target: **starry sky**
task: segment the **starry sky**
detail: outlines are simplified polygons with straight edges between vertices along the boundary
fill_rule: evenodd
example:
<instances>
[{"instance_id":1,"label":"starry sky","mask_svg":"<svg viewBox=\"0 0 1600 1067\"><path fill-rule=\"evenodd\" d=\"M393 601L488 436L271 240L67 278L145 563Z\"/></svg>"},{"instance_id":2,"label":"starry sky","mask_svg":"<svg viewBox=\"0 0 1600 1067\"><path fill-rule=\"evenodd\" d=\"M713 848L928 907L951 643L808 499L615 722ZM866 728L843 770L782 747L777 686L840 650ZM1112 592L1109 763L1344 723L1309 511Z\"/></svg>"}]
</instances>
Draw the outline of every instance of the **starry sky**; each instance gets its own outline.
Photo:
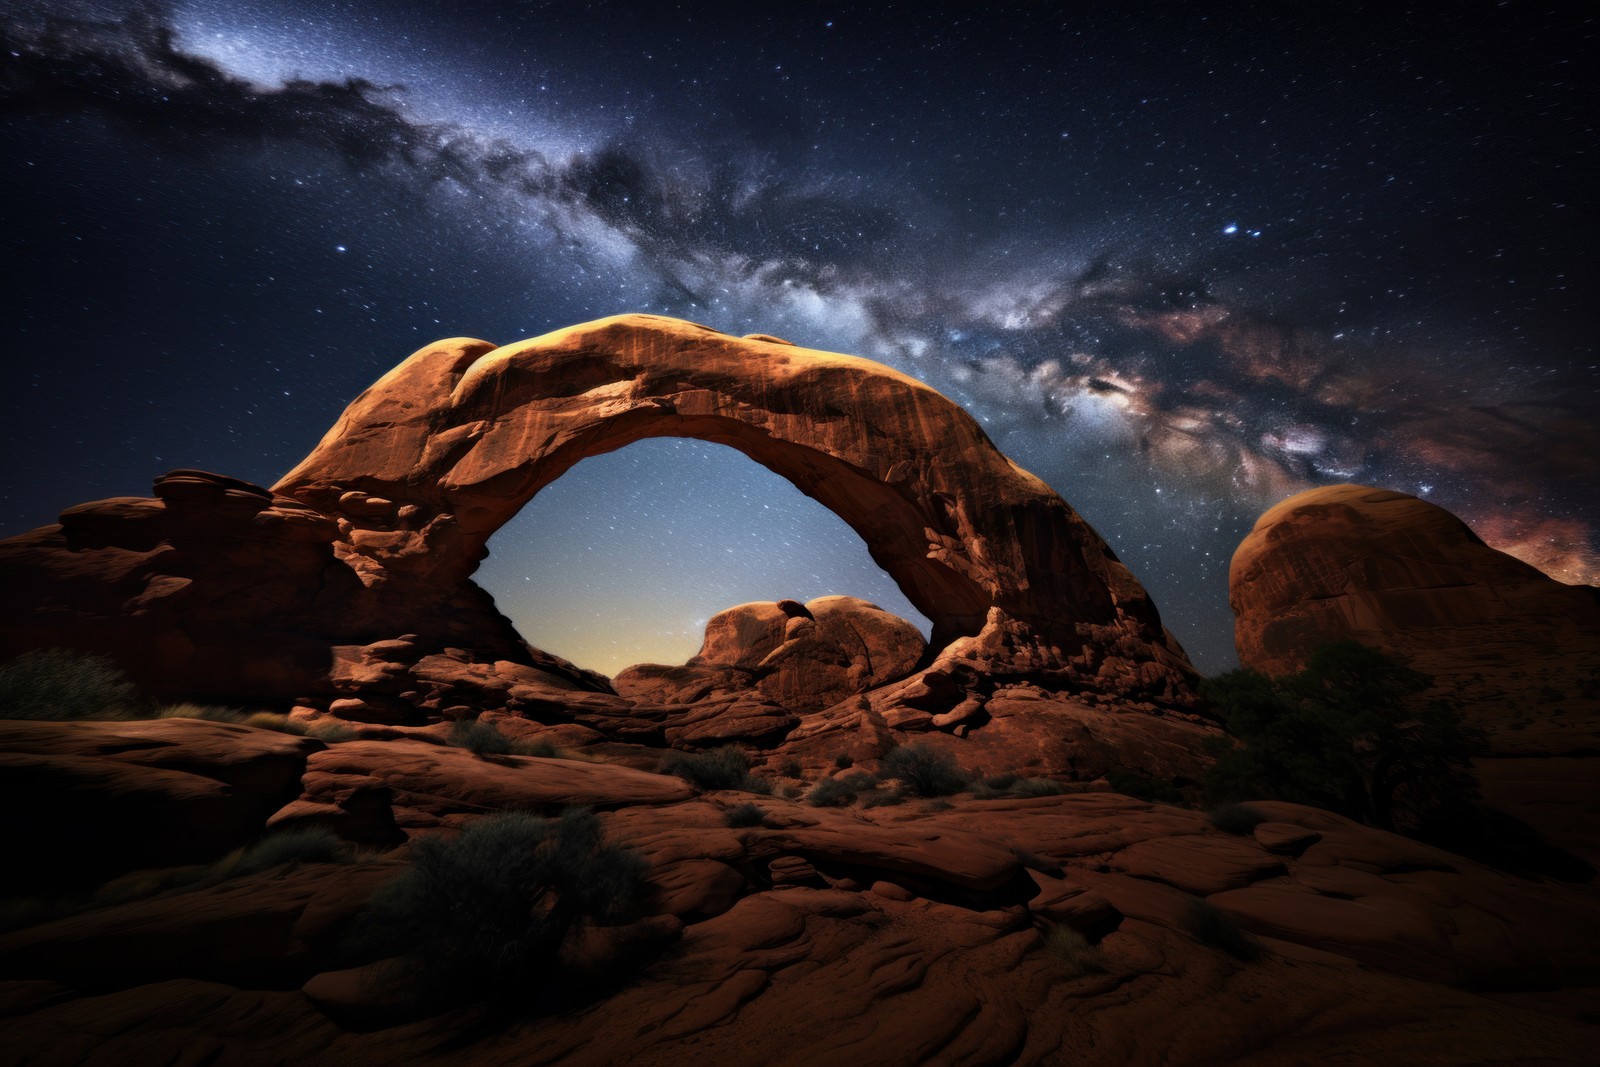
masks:
<instances>
[{"instance_id":1,"label":"starry sky","mask_svg":"<svg viewBox=\"0 0 1600 1067\"><path fill-rule=\"evenodd\" d=\"M311 449L351 397L413 350L439 337L469 335L503 344L610 313L648 311L878 359L928 382L968 408L1008 455L1049 482L1102 533L1155 597L1165 620L1206 674L1234 666L1226 563L1259 511L1301 488L1350 480L1425 496L1464 517L1485 540L1569 582L1600 583L1600 372L1596 353L1594 8L1589 3L1463 2L1442 13L1388 4L769 4L368 0L0 1L0 345L1 537L43 525L77 501L148 492L153 476L191 465L269 484ZM924 621L839 519L742 455L701 442L656 439L583 462L497 533L479 578L531 642L603 671L692 655L708 615L741 601L848 593Z\"/></svg>"}]
</instances>

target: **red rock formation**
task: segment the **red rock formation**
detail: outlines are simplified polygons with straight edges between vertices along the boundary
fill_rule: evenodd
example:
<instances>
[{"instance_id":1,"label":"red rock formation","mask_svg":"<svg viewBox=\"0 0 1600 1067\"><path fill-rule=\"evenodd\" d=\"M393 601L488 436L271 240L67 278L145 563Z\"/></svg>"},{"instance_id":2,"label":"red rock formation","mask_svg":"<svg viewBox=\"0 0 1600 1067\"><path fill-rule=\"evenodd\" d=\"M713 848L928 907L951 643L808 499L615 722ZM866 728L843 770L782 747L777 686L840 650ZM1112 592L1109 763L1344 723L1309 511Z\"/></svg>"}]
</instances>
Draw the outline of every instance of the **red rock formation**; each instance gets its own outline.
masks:
<instances>
[{"instance_id":1,"label":"red rock formation","mask_svg":"<svg viewBox=\"0 0 1600 1067\"><path fill-rule=\"evenodd\" d=\"M683 666L644 664L627 668L612 681L618 694L641 703L695 703L712 694L754 690L773 704L798 712L821 710L850 696L899 679L911 673L926 651L926 642L912 624L872 604L852 597L828 596L801 605L794 601L750 603L721 611L708 622L702 649Z\"/></svg>"},{"instance_id":2,"label":"red rock formation","mask_svg":"<svg viewBox=\"0 0 1600 1067\"><path fill-rule=\"evenodd\" d=\"M1600 750L1600 589L1560 584L1529 565L1485 545L1465 524L1444 509L1402 493L1341 484L1297 494L1264 513L1233 556L1229 596L1236 616L1236 640L1242 665L1273 674L1299 670L1312 648L1329 641L1353 639L1405 659L1437 682L1436 691L1488 732L1493 756L1476 764L1486 801L1536 826L1550 839L1594 862L1600 861L1600 818L1595 789L1600 773L1593 755Z\"/></svg>"},{"instance_id":3,"label":"red rock formation","mask_svg":"<svg viewBox=\"0 0 1600 1067\"><path fill-rule=\"evenodd\" d=\"M1273 674L1297 671L1315 646L1350 638L1409 660L1491 731L1497 752L1549 754L1600 748L1600 589L1561 584L1521 561L1486 546L1465 524L1442 508L1401 493L1352 485L1307 490L1266 511L1234 554L1230 571L1230 600L1236 615L1236 641L1242 665Z\"/></svg>"},{"instance_id":4,"label":"red rock formation","mask_svg":"<svg viewBox=\"0 0 1600 1067\"><path fill-rule=\"evenodd\" d=\"M0 543L0 658L53 644L110 653L156 696L299 708L295 714L400 728L502 708L549 725L578 723L616 742L652 745L777 744L808 714L824 715L807 736L836 729L872 735L872 752L895 742L886 730L970 731L1001 718L983 709L995 693L1018 684L1063 697L1074 721L1119 712L1126 721L1099 733L1136 742L1140 722L1165 735L1171 722L1189 723L1194 672L1143 589L1095 532L1053 491L1002 455L974 420L934 390L880 364L758 337L740 339L677 320L623 315L501 348L462 338L429 346L402 362L353 402L318 447L271 491L220 475L178 470L156 481L156 499L121 498L68 508L58 524ZM682 435L731 445L778 472L843 517L935 626L930 650L904 622L845 600L820 600L794 618L774 607L711 635L698 661L683 668L631 670L619 697L605 679L527 646L471 577L494 530L574 463L648 436ZM1052 756L1051 771L1073 774L1070 750L1014 729L992 758Z\"/></svg>"},{"instance_id":5,"label":"red rock formation","mask_svg":"<svg viewBox=\"0 0 1600 1067\"><path fill-rule=\"evenodd\" d=\"M874 558L934 624L933 645L1009 625L1014 649L991 667L1052 672L1078 688L1182 701L1193 673L1145 592L1099 536L1052 490L1002 455L971 416L924 384L874 362L761 339L739 339L679 320L633 315L595 321L501 348L476 340L441 341L412 355L353 402L315 451L273 488L335 518L340 532L335 549L366 587L353 610L372 627L417 626L473 572L491 535L539 491L581 460L650 436L685 436L730 445L778 473L838 514L862 536Z\"/></svg>"},{"instance_id":6,"label":"red rock formation","mask_svg":"<svg viewBox=\"0 0 1600 1067\"><path fill-rule=\"evenodd\" d=\"M337 743L311 751L300 803L317 803L335 782L382 781L392 790L397 823L410 835L449 831L492 812L596 802L607 840L635 850L657 889L639 923L594 929L569 944L563 984L621 944L633 952L617 975L568 1002L494 1020L447 1004L405 1005L343 935L380 883L398 871L406 853L363 854L344 865L305 861L94 906L0 934L0 1016L7 1062L368 1062L715 1063L1212 1064L1222 1062L1593 1062L1592 978L1600 962L1600 906L1590 888L1524 880L1309 807L1259 802L1267 819L1250 836L1221 833L1202 814L1107 793L983 800L970 795L877 808L819 809L782 797L693 790L677 780L588 763L518 757L493 762L415 739ZM33 725L31 745L84 758L121 759L118 744L135 744L129 770L156 777L176 765L211 782L254 780L245 771L307 742L257 731L200 722ZM1252 961L1228 953L1210 932L1231 922L1257 939ZM67 778L36 793L35 807L52 805L72 785ZM128 829L130 842L160 849L154 823ZM754 804L761 823L729 826L734 808ZM1206 928L1195 923L1201 901L1215 910ZM1051 930L1077 932L1052 948Z\"/></svg>"}]
</instances>

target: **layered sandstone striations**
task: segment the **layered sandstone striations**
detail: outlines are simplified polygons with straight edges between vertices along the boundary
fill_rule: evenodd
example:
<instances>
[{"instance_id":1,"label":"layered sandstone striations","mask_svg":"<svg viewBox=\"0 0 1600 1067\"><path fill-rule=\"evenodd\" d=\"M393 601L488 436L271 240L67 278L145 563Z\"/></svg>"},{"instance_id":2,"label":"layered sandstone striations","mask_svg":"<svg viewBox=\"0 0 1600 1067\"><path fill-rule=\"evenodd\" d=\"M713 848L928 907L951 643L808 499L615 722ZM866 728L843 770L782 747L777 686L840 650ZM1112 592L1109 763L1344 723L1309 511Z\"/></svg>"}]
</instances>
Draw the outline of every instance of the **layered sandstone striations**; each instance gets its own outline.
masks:
<instances>
[{"instance_id":1,"label":"layered sandstone striations","mask_svg":"<svg viewBox=\"0 0 1600 1067\"><path fill-rule=\"evenodd\" d=\"M1263 802L1252 833L1224 834L1200 813L1110 794L974 797L841 810L735 791L696 791L677 779L604 764L519 756L485 758L417 739L322 743L174 719L158 724L31 724L8 740L60 769L33 782L34 809L66 805L84 782L76 767L100 763L125 771L128 791L165 795L174 772L232 790L256 815L233 830L245 840L291 813L366 791L404 839L451 831L494 813L595 805L608 840L635 849L655 886L640 920L575 938L553 974L564 998L509 991L517 1012L490 1017L448 1002L405 1004L387 973L345 937L376 888L406 863L405 849L361 851L342 864L302 859L219 879L128 875L94 898L51 897L53 917L0 933L0 1016L7 1062L404 1062L1150 1064L1358 1062L1593 1062L1593 976L1600 963L1600 907L1588 888L1524 880L1312 808ZM161 820L120 822L122 867L178 863ZM12 881L29 886L41 872L28 865ZM752 806L760 821L731 817Z\"/></svg>"},{"instance_id":2,"label":"layered sandstone striations","mask_svg":"<svg viewBox=\"0 0 1600 1067\"><path fill-rule=\"evenodd\" d=\"M52 644L110 653L156 695L259 704L394 729L503 709L549 726L576 725L614 743L689 747L742 741L765 748L843 730L880 756L899 731L988 732L995 762L1025 754L1057 773L1096 776L1125 748L1139 761L1142 731L1206 730L1191 714L1194 672L1144 590L1094 531L1056 493L1002 455L970 416L934 390L873 361L799 348L767 337L736 338L678 320L623 315L500 348L465 338L431 344L393 369L351 404L318 447L271 490L204 471L176 471L157 481L155 499L122 498L69 508L58 524L0 543L0 658ZM845 597L737 614L733 644L713 633L696 663L626 672L620 696L607 680L527 646L471 578L493 533L544 487L581 460L650 436L685 436L732 445L841 515L934 626L930 647L905 623ZM1017 688L1059 700L1073 740L1060 744L1028 731L1030 703L1006 700ZM1193 777L1197 746L1164 742L1160 773ZM1096 753L1075 764L1075 747Z\"/></svg>"},{"instance_id":3,"label":"layered sandstone striations","mask_svg":"<svg viewBox=\"0 0 1600 1067\"><path fill-rule=\"evenodd\" d=\"M1194 675L1147 594L1096 533L1051 488L1004 457L970 416L933 389L878 363L757 338L740 339L682 321L632 314L593 322L500 348L475 340L442 341L413 355L354 401L318 447L273 488L336 519L338 552L363 584L362 612L372 623L417 625L473 572L494 532L538 492L581 460L653 436L685 436L731 446L783 476L836 513L861 535L873 557L932 621L935 647L1005 629L1011 638L987 660L993 670L1049 672L1075 687L1181 702Z\"/></svg>"}]
</instances>

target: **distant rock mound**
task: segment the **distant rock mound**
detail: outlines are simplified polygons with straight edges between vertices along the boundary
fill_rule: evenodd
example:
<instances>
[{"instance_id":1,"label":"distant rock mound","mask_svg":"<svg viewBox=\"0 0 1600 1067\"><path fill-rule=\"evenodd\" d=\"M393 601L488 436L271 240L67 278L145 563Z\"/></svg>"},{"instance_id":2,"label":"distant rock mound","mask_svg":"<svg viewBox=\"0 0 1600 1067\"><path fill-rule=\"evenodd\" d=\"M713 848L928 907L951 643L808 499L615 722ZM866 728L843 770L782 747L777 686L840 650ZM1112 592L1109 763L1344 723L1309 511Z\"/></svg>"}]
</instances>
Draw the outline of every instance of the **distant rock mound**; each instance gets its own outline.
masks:
<instances>
[{"instance_id":1,"label":"distant rock mound","mask_svg":"<svg viewBox=\"0 0 1600 1067\"><path fill-rule=\"evenodd\" d=\"M1495 759L1479 763L1486 796L1591 858L1600 857L1600 822L1593 799L1600 784L1600 723L1600 589L1566 585L1483 543L1464 522L1440 507L1402 493L1353 485L1338 485L1299 493L1265 512L1232 557L1229 598L1236 615L1236 643L1242 665L1275 675L1300 669L1312 648L1348 638L1404 658L1437 681L1437 690L1488 732Z\"/></svg>"},{"instance_id":2,"label":"distant rock mound","mask_svg":"<svg viewBox=\"0 0 1600 1067\"><path fill-rule=\"evenodd\" d=\"M1340 484L1295 495L1264 513L1235 553L1230 570L1230 600L1236 615L1236 642L1242 664L1273 675L1300 669L1311 649L1334 640L1353 639L1407 659L1476 711L1502 751L1553 753L1600 747L1600 589L1562 584L1513 557L1488 547L1462 522L1446 510L1404 493Z\"/></svg>"},{"instance_id":3,"label":"distant rock mound","mask_svg":"<svg viewBox=\"0 0 1600 1067\"><path fill-rule=\"evenodd\" d=\"M818 711L854 694L903 678L915 668L928 646L912 624L866 601L846 596L827 596L802 605L792 600L743 604L720 612L708 622L702 650L681 666L642 664L625 669L612 682L619 694L637 701L660 703L691 703L713 693L755 690L773 702L796 711Z\"/></svg>"}]
</instances>

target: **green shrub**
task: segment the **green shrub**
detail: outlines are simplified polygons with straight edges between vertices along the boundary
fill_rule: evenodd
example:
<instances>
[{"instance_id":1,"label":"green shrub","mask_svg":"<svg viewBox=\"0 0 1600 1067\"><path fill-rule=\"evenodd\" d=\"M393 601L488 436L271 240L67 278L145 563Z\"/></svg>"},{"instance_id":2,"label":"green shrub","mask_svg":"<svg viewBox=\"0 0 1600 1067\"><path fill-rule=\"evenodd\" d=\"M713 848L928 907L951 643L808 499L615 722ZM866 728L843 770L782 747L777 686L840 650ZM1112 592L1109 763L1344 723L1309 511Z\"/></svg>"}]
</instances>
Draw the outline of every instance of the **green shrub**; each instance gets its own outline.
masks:
<instances>
[{"instance_id":1,"label":"green shrub","mask_svg":"<svg viewBox=\"0 0 1600 1067\"><path fill-rule=\"evenodd\" d=\"M1067 791L1062 784L1052 779L1044 778L1021 778L1012 783L1005 792L1012 796L1022 798L1040 797L1062 795Z\"/></svg>"},{"instance_id":2,"label":"green shrub","mask_svg":"<svg viewBox=\"0 0 1600 1067\"><path fill-rule=\"evenodd\" d=\"M473 821L457 837L427 836L411 845L411 865L377 892L359 924L355 947L369 958L402 958L394 975L425 1004L436 998L527 1000L558 973L562 948L577 927L624 922L639 917L651 893L647 865L634 851L603 843L600 821L589 811L574 809L554 821L516 812Z\"/></svg>"},{"instance_id":3,"label":"green shrub","mask_svg":"<svg viewBox=\"0 0 1600 1067\"><path fill-rule=\"evenodd\" d=\"M1062 964L1063 978L1069 980L1105 972L1098 947L1091 944L1083 934L1069 926L1062 924L1053 924L1046 929L1042 942L1044 949Z\"/></svg>"},{"instance_id":4,"label":"green shrub","mask_svg":"<svg viewBox=\"0 0 1600 1067\"><path fill-rule=\"evenodd\" d=\"M447 743L452 746L464 748L478 756L501 755L511 754L513 750L513 741L494 725L479 719L462 719L453 723L447 735Z\"/></svg>"},{"instance_id":5,"label":"green shrub","mask_svg":"<svg viewBox=\"0 0 1600 1067\"><path fill-rule=\"evenodd\" d=\"M836 755L834 762L836 769L848 769L853 766L853 758L847 753L841 752Z\"/></svg>"},{"instance_id":6,"label":"green shrub","mask_svg":"<svg viewBox=\"0 0 1600 1067\"><path fill-rule=\"evenodd\" d=\"M1231 917L1206 901L1194 898L1189 904L1182 921L1183 928L1200 943L1220 950L1244 962L1254 962L1261 957L1261 947L1257 940L1239 927Z\"/></svg>"},{"instance_id":7,"label":"green shrub","mask_svg":"<svg viewBox=\"0 0 1600 1067\"><path fill-rule=\"evenodd\" d=\"M659 769L661 773L678 776L705 790L734 789L765 794L772 792L772 783L767 779L750 775L748 758L735 746L729 745L699 753L673 752L664 757Z\"/></svg>"},{"instance_id":8,"label":"green shrub","mask_svg":"<svg viewBox=\"0 0 1600 1067\"><path fill-rule=\"evenodd\" d=\"M892 749L881 762L878 777L883 780L898 779L905 793L923 797L939 797L957 793L968 785L968 776L959 769L951 756L922 742L918 742Z\"/></svg>"},{"instance_id":9,"label":"green shrub","mask_svg":"<svg viewBox=\"0 0 1600 1067\"><path fill-rule=\"evenodd\" d=\"M564 757L565 753L549 740L545 738L539 738L529 741L511 741L512 750L515 754L533 757L555 759Z\"/></svg>"},{"instance_id":10,"label":"green shrub","mask_svg":"<svg viewBox=\"0 0 1600 1067\"><path fill-rule=\"evenodd\" d=\"M239 724L245 720L247 714L239 709L224 706L200 704L193 702L183 702L163 705L156 709L155 717L163 719L179 718Z\"/></svg>"},{"instance_id":11,"label":"green shrub","mask_svg":"<svg viewBox=\"0 0 1600 1067\"><path fill-rule=\"evenodd\" d=\"M1185 799L1181 791L1172 783L1155 779L1120 768L1114 768L1107 772L1106 777L1113 791L1142 800L1171 804L1183 804Z\"/></svg>"},{"instance_id":12,"label":"green shrub","mask_svg":"<svg viewBox=\"0 0 1600 1067\"><path fill-rule=\"evenodd\" d=\"M123 672L109 657L58 648L33 650L0 666L0 718L62 720L131 718L138 712L141 702L136 688Z\"/></svg>"},{"instance_id":13,"label":"green shrub","mask_svg":"<svg viewBox=\"0 0 1600 1067\"><path fill-rule=\"evenodd\" d=\"M234 876L248 875L290 863L347 863L352 857L351 848L340 838L327 828L309 827L269 835L248 848L228 873Z\"/></svg>"},{"instance_id":14,"label":"green shrub","mask_svg":"<svg viewBox=\"0 0 1600 1067\"><path fill-rule=\"evenodd\" d=\"M804 801L815 808L846 808L856 802L860 790L853 787L841 777L826 777L811 788L811 792L806 793Z\"/></svg>"},{"instance_id":15,"label":"green shrub","mask_svg":"<svg viewBox=\"0 0 1600 1067\"><path fill-rule=\"evenodd\" d=\"M1205 777L1206 794L1213 803L1263 796L1322 807L1384 829L1404 829L1476 803L1478 791L1470 760L1485 744L1484 735L1443 702L1422 700L1433 681L1393 658L1350 640L1316 648L1303 671L1274 679L1242 669L1205 682L1200 690L1234 739L1213 746L1216 761Z\"/></svg>"},{"instance_id":16,"label":"green shrub","mask_svg":"<svg viewBox=\"0 0 1600 1067\"><path fill-rule=\"evenodd\" d=\"M1258 809L1245 804L1229 803L1214 807L1208 813L1207 818L1210 825L1224 833L1241 836L1250 834L1261 823L1268 821L1268 817Z\"/></svg>"},{"instance_id":17,"label":"green shrub","mask_svg":"<svg viewBox=\"0 0 1600 1067\"><path fill-rule=\"evenodd\" d=\"M838 777L820 780L806 795L806 802L812 806L825 807L839 807L853 805L862 794L876 789L876 779L866 772L856 771Z\"/></svg>"},{"instance_id":18,"label":"green shrub","mask_svg":"<svg viewBox=\"0 0 1600 1067\"><path fill-rule=\"evenodd\" d=\"M800 761L791 758L784 761L778 766L777 771L781 777L799 779L803 777L804 771Z\"/></svg>"},{"instance_id":19,"label":"green shrub","mask_svg":"<svg viewBox=\"0 0 1600 1067\"><path fill-rule=\"evenodd\" d=\"M742 803L726 810L723 816L727 826L737 828L764 826L766 817L763 809L754 803Z\"/></svg>"}]
</instances>

